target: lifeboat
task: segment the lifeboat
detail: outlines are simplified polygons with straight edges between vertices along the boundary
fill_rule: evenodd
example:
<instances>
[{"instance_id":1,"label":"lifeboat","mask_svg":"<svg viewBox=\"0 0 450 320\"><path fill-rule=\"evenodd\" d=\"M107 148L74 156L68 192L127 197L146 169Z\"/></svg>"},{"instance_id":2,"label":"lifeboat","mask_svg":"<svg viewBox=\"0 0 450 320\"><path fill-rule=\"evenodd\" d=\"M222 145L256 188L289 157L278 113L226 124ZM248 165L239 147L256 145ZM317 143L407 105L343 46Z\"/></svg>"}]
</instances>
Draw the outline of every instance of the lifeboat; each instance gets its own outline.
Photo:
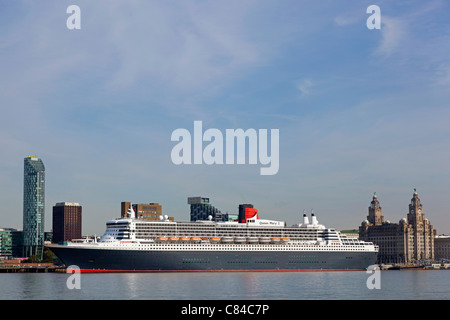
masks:
<instances>
[{"instance_id":1,"label":"lifeboat","mask_svg":"<svg viewBox=\"0 0 450 320\"><path fill-rule=\"evenodd\" d=\"M281 239L279 238L271 238L271 242L274 243L280 243Z\"/></svg>"},{"instance_id":2,"label":"lifeboat","mask_svg":"<svg viewBox=\"0 0 450 320\"><path fill-rule=\"evenodd\" d=\"M244 243L246 242L246 238L244 237L235 237L234 240L234 242L239 243Z\"/></svg>"},{"instance_id":3,"label":"lifeboat","mask_svg":"<svg viewBox=\"0 0 450 320\"><path fill-rule=\"evenodd\" d=\"M190 240L190 237L186 237L184 236L180 238L180 240L186 242Z\"/></svg>"},{"instance_id":4,"label":"lifeboat","mask_svg":"<svg viewBox=\"0 0 450 320\"><path fill-rule=\"evenodd\" d=\"M258 238L256 237L249 237L248 239L247 237L247 242L251 244L259 243L258 242Z\"/></svg>"},{"instance_id":5,"label":"lifeboat","mask_svg":"<svg viewBox=\"0 0 450 320\"><path fill-rule=\"evenodd\" d=\"M200 242L201 240L201 238L199 237L191 237L190 241L191 240L193 242Z\"/></svg>"},{"instance_id":6,"label":"lifeboat","mask_svg":"<svg viewBox=\"0 0 450 320\"><path fill-rule=\"evenodd\" d=\"M179 240L179 237L169 237L169 240L173 242L175 242Z\"/></svg>"},{"instance_id":7,"label":"lifeboat","mask_svg":"<svg viewBox=\"0 0 450 320\"><path fill-rule=\"evenodd\" d=\"M233 238L231 237L224 237L221 239L223 243L231 243L233 242Z\"/></svg>"},{"instance_id":8,"label":"lifeboat","mask_svg":"<svg viewBox=\"0 0 450 320\"><path fill-rule=\"evenodd\" d=\"M164 236L159 236L161 237L157 237L156 240L159 242L164 242L168 240L168 237Z\"/></svg>"},{"instance_id":9,"label":"lifeboat","mask_svg":"<svg viewBox=\"0 0 450 320\"><path fill-rule=\"evenodd\" d=\"M210 241L215 243L220 242L221 238L219 237L212 237L211 236Z\"/></svg>"},{"instance_id":10,"label":"lifeboat","mask_svg":"<svg viewBox=\"0 0 450 320\"><path fill-rule=\"evenodd\" d=\"M259 242L262 244L265 244L270 243L271 239L266 237L261 237L263 238L259 238Z\"/></svg>"},{"instance_id":11,"label":"lifeboat","mask_svg":"<svg viewBox=\"0 0 450 320\"><path fill-rule=\"evenodd\" d=\"M290 241L290 238L285 238L287 237L281 239L281 241L285 243L286 243Z\"/></svg>"}]
</instances>

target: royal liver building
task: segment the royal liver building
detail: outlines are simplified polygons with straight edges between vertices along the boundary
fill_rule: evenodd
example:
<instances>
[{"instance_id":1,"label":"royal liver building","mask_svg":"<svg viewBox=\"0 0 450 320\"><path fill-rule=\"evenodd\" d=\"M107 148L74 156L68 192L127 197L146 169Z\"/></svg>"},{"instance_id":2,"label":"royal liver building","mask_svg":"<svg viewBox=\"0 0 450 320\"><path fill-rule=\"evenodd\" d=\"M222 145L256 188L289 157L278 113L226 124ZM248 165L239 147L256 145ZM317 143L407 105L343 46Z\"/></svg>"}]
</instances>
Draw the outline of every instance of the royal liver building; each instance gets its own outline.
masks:
<instances>
[{"instance_id":1,"label":"royal liver building","mask_svg":"<svg viewBox=\"0 0 450 320\"><path fill-rule=\"evenodd\" d=\"M369 209L369 213L367 220L363 221L359 229L359 239L366 241L371 241L379 246L378 263L411 263L418 260L425 259L434 259L434 232L433 227L425 216L421 202L415 189L409 208L407 218L403 218L397 223L392 223L385 221L382 213L382 209L375 193Z\"/></svg>"}]
</instances>

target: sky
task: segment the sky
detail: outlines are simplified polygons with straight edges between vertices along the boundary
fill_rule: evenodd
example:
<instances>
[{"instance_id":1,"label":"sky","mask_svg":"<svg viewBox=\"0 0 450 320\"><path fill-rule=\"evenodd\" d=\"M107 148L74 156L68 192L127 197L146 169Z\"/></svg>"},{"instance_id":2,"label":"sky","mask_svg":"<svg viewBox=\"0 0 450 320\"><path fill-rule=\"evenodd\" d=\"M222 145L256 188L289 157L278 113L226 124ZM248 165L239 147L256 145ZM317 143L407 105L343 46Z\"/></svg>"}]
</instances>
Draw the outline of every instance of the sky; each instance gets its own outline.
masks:
<instances>
[{"instance_id":1,"label":"sky","mask_svg":"<svg viewBox=\"0 0 450 320\"><path fill-rule=\"evenodd\" d=\"M252 203L258 210L260 218L286 221L290 225L301 221L304 209L308 214L313 210L321 224L339 229L356 229L366 217L373 193L377 193L386 220L396 223L406 215L415 187L421 199L425 214L439 234L450 234L450 108L450 4L447 0L332 1L269 0L77 1L39 1L1 0L0 10L0 227L23 229L23 159L29 155L40 157L46 166L46 232L52 229L52 208L58 201L79 202L83 208L83 234L103 234L107 219L120 217L120 202L146 203L157 202L162 205L163 213L182 221L189 221L188 196L205 196L224 213L237 213L239 203ZM279 171L273 175L260 175L261 164L174 164L170 154L177 143L171 140L172 131L182 128L194 133L194 121L202 121L203 129L256 129L279 129ZM71 4L80 7L80 29L69 29L66 24L72 13L66 11ZM380 7L380 29L368 29L369 5Z\"/></svg>"}]
</instances>

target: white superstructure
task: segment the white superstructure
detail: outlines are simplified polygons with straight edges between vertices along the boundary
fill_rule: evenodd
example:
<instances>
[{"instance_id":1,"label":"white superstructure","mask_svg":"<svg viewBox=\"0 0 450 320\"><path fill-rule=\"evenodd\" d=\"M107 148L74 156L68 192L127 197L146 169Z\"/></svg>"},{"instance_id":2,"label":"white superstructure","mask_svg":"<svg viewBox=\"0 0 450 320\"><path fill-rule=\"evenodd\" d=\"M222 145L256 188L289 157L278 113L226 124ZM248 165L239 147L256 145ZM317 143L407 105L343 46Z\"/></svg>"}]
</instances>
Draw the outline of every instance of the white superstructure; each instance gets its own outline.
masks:
<instances>
[{"instance_id":1,"label":"white superstructure","mask_svg":"<svg viewBox=\"0 0 450 320\"><path fill-rule=\"evenodd\" d=\"M136 219L133 209L129 208L129 218L125 218L110 220L106 222L106 231L99 241L91 240L73 242L68 245L90 248L141 250L182 251L190 250L215 251L311 251L334 252L338 251L365 252L378 252L378 247L372 243L359 240L355 238L349 238L338 231L318 223L316 216L312 214L310 223L308 218L304 213L303 222L288 228L283 221L259 219L256 216L246 220L246 223L232 222L216 222L212 221L180 222L169 221L163 217L158 221L148 221Z\"/></svg>"}]
</instances>

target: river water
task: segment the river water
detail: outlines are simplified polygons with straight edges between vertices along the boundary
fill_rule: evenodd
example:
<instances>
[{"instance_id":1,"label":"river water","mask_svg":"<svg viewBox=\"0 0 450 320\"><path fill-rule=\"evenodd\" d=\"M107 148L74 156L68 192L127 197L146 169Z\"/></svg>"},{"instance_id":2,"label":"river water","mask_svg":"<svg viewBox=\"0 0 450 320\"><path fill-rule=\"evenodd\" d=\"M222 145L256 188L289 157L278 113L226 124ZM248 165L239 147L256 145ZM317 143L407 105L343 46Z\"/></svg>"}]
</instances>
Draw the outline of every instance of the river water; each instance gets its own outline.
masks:
<instances>
[{"instance_id":1,"label":"river water","mask_svg":"<svg viewBox=\"0 0 450 320\"><path fill-rule=\"evenodd\" d=\"M93 274L37 273L18 273L0 274L0 300L7 300L157 300L335 300L425 300L450 300L450 270L407 270L395 271L380 271L377 275L363 271L301 272L234 272L212 273L147 273Z\"/></svg>"}]
</instances>

